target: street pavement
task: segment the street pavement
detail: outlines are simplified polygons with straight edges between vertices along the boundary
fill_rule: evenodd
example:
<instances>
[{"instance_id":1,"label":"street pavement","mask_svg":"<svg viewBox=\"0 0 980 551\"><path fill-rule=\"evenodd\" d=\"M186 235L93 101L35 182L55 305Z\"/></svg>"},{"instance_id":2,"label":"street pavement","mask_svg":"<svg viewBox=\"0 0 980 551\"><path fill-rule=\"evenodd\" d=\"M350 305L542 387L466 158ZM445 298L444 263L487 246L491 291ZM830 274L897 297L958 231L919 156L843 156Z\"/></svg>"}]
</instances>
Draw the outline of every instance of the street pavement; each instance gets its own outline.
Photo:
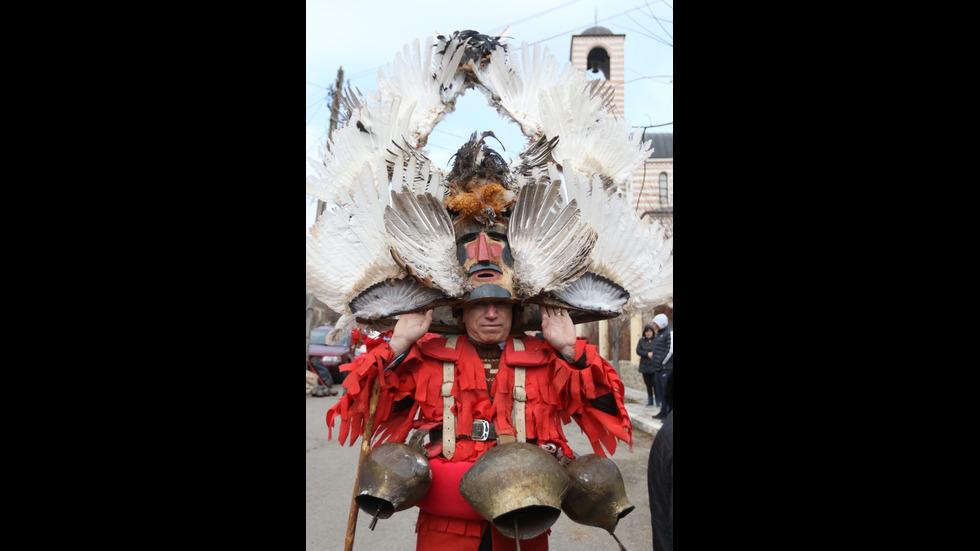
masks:
<instances>
[{"instance_id":1,"label":"street pavement","mask_svg":"<svg viewBox=\"0 0 980 551\"><path fill-rule=\"evenodd\" d=\"M325 421L327 410L338 401L339 396L315 397L306 395L306 551L343 551L360 447L360 438L352 448L347 442L342 446L337 442L339 420L334 428L332 439L328 440L328 428ZM655 407L646 407L646 392L627 388L626 406L633 423L634 444L632 450L620 441L612 458L622 473L628 499L636 508L618 523L615 533L627 551L645 551L653 548L647 483L647 463L653 438L662 423L651 416L659 410ZM379 520L374 531L369 529L370 517L359 511L355 532L354 551L415 551L415 531L418 509L414 507L395 513L391 518ZM563 513L551 528L549 546L552 551L620 551L615 539L605 530L575 523ZM570 445L578 456L593 453L591 444L574 422L564 427Z\"/></svg>"}]
</instances>

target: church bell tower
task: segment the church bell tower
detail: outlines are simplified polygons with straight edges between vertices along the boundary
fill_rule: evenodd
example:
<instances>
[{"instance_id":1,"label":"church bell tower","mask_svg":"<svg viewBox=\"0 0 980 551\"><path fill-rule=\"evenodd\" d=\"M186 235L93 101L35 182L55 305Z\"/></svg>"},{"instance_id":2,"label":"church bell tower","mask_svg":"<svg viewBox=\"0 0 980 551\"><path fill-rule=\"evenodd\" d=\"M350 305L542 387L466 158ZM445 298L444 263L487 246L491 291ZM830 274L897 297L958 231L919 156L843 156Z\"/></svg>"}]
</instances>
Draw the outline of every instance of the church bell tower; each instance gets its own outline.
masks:
<instances>
[{"instance_id":1,"label":"church bell tower","mask_svg":"<svg viewBox=\"0 0 980 551\"><path fill-rule=\"evenodd\" d=\"M593 26L580 34L572 36L571 41L570 61L573 67L586 71L588 78L605 80L615 89L614 102L616 113L622 117L624 110L624 70L625 65L624 54L625 34L615 34L607 28L599 26Z\"/></svg>"}]
</instances>

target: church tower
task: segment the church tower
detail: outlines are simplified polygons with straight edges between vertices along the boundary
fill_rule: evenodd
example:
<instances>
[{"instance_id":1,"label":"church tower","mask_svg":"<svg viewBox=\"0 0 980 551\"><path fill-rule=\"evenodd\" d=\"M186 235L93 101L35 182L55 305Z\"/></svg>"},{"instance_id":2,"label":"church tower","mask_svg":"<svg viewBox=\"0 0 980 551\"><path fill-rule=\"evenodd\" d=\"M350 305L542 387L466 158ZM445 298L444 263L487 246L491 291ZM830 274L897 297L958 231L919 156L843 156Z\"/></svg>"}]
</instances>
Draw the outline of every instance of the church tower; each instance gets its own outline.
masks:
<instances>
[{"instance_id":1,"label":"church tower","mask_svg":"<svg viewBox=\"0 0 980 551\"><path fill-rule=\"evenodd\" d=\"M624 52L625 34L615 34L607 28L599 26L594 26L587 29L580 34L571 36L571 44L570 61L573 67L586 71L588 78L606 80L615 90L614 103L617 114L622 115L624 111L624 77L625 67Z\"/></svg>"},{"instance_id":2,"label":"church tower","mask_svg":"<svg viewBox=\"0 0 980 551\"><path fill-rule=\"evenodd\" d=\"M667 228L668 235L672 235L673 173L673 133L657 133L645 128L643 137L644 141L653 141L653 151L644 164L638 168L625 184L624 194L638 216L655 218ZM617 115L624 116L625 70L625 34L615 34L607 28L597 25L571 37L570 60L573 67L585 71L588 79L603 79L614 88L614 109Z\"/></svg>"},{"instance_id":3,"label":"church tower","mask_svg":"<svg viewBox=\"0 0 980 551\"><path fill-rule=\"evenodd\" d=\"M629 203L639 217L652 219L666 227L668 237L673 234L673 133L656 133L645 128L643 136L644 141L653 141L653 150L642 166L638 167L625 184L624 194ZM607 28L596 25L571 38L570 61L573 67L585 71L588 78L605 80L614 88L613 107L617 115L624 116L625 70L625 34L615 34ZM631 317L628 327L629 338L621 337L619 343L615 343L609 331L610 320L576 325L576 335L585 336L598 345L600 353L605 358L611 358L611 347L618 346L620 358L629 358L640 338L645 316L648 323L654 313L665 313L673 324L673 302L657 307L648 312L636 313ZM631 388L642 389L644 385L635 369L627 369L621 373L624 382Z\"/></svg>"}]
</instances>

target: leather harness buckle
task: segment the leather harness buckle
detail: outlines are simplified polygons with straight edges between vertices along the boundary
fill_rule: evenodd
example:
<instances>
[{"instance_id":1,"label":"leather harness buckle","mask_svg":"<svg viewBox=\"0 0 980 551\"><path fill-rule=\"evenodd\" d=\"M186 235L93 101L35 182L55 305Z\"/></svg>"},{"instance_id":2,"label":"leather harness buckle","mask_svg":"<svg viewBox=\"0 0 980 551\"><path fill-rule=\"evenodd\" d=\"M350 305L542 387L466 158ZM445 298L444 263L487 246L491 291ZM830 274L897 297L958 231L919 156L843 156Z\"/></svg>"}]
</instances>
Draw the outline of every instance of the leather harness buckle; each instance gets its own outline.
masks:
<instances>
[{"instance_id":1,"label":"leather harness buckle","mask_svg":"<svg viewBox=\"0 0 980 551\"><path fill-rule=\"evenodd\" d=\"M472 432L470 438L477 441L485 441L491 438L491 432L492 426L489 421L481 419L474 419L473 421Z\"/></svg>"}]
</instances>

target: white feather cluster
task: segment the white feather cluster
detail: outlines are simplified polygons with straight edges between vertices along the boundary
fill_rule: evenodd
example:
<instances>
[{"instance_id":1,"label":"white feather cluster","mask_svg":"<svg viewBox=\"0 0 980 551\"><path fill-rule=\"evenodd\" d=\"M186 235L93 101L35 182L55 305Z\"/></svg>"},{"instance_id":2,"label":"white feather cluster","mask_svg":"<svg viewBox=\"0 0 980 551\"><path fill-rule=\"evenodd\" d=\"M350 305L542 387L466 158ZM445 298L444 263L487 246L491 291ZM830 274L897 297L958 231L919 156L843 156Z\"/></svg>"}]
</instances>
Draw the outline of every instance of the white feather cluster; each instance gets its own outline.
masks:
<instances>
[{"instance_id":1,"label":"white feather cluster","mask_svg":"<svg viewBox=\"0 0 980 551\"><path fill-rule=\"evenodd\" d=\"M461 297L469 288L457 259L455 232L447 211L440 200L428 194L420 195L392 192L392 206L386 208L385 225L389 246L399 262L416 277L452 297Z\"/></svg>"},{"instance_id":2,"label":"white feather cluster","mask_svg":"<svg viewBox=\"0 0 980 551\"><path fill-rule=\"evenodd\" d=\"M307 290L333 310L340 313L350 313L346 305L356 294L380 280L405 276L404 272L390 256L383 219L385 203L377 196L371 170L362 170L360 184L349 188L337 187L335 201L328 204L323 213L311 228L306 242Z\"/></svg>"},{"instance_id":3,"label":"white feather cluster","mask_svg":"<svg viewBox=\"0 0 980 551\"><path fill-rule=\"evenodd\" d=\"M520 62L497 47L484 65L459 69L470 45L456 38L431 38L405 46L385 72L379 70L377 95L346 94L344 102L349 111L346 124L334 132L328 150L320 149L320 161L310 161L317 174L307 177L307 193L329 204L307 235L307 290L342 316L334 333L339 337L355 324L352 300L359 318L389 323L388 315L447 297L461 297L468 289L455 254L455 234L442 201L447 189L441 171L434 169L421 151L431 130L454 108L456 98L471 86L482 90L499 113L517 122L531 143L510 169L520 190L511 215L508 238L514 258L515 292L524 299L548 292L574 306L587 310L611 312L650 307L672 299L672 238L666 240L663 226L639 220L618 189L648 156L650 144L611 111L611 91L568 64L559 64L546 48L522 44ZM440 305L446 321L451 321L451 311ZM564 184L556 164L548 159L560 161ZM424 285L406 276L412 272Z\"/></svg>"},{"instance_id":4,"label":"white feather cluster","mask_svg":"<svg viewBox=\"0 0 980 551\"><path fill-rule=\"evenodd\" d=\"M560 138L552 156L571 161L568 165L562 164L563 171L574 170L584 176L598 174L614 182L617 186L623 184L637 167L648 157L651 144L642 142L642 132L631 132L628 122L615 116L610 109L610 90L595 81L589 81L584 72L567 64L560 66L547 49L522 43L522 62L519 66L514 57L493 56L488 64L477 73L481 83L491 95L491 102L502 115L507 115L520 125L523 133L534 140L543 136Z\"/></svg>"},{"instance_id":5,"label":"white feather cluster","mask_svg":"<svg viewBox=\"0 0 980 551\"><path fill-rule=\"evenodd\" d=\"M405 279L383 281L372 286L351 301L351 309L360 318L367 320L378 320L387 316L394 312L403 312L411 310L422 304L426 304L439 300L445 296L440 291L423 286L410 277Z\"/></svg>"},{"instance_id":6,"label":"white feather cluster","mask_svg":"<svg viewBox=\"0 0 980 551\"><path fill-rule=\"evenodd\" d=\"M582 221L580 213L574 200L562 208L559 194L561 181L546 183L527 183L521 189L508 226L508 239L514 260L515 292L518 298L528 298L562 288L567 282L581 276L589 266L589 256L596 241L596 233L588 224Z\"/></svg>"},{"instance_id":7,"label":"white feather cluster","mask_svg":"<svg viewBox=\"0 0 980 551\"><path fill-rule=\"evenodd\" d=\"M416 148L423 145L432 129L454 106L455 99L463 90L460 72L456 70L462 49L456 40L447 48L445 56L435 53L431 37L422 49L416 39L411 50L407 45L389 68L389 74L378 72L379 93L366 95L348 93L344 103L350 108L346 124L333 132L329 149L319 148L319 160L308 160L316 173L307 177L306 193L328 204L327 209L310 229L307 239L307 291L344 316L343 323L353 325L353 316L347 305L351 300L379 281L404 278L407 273L392 260L384 218L385 209L390 205L389 181L394 180L396 189L404 186L440 197L444 186L438 170L430 171L430 163Z\"/></svg>"},{"instance_id":8,"label":"white feather cluster","mask_svg":"<svg viewBox=\"0 0 980 551\"><path fill-rule=\"evenodd\" d=\"M608 279L626 289L630 295L630 301L625 310L644 309L658 305L672 295L672 237L665 239L665 229L662 225L640 220L630 208L626 200L611 189L604 190L600 176L595 173L590 179L566 172L565 185L569 198L577 200L584 219L597 229L598 238L591 256L592 263L591 272Z\"/></svg>"},{"instance_id":9,"label":"white feather cluster","mask_svg":"<svg viewBox=\"0 0 980 551\"><path fill-rule=\"evenodd\" d=\"M604 278L589 272L580 277L554 293L556 297L574 307L604 314L619 313L627 304L629 296L623 288Z\"/></svg>"},{"instance_id":10,"label":"white feather cluster","mask_svg":"<svg viewBox=\"0 0 980 551\"><path fill-rule=\"evenodd\" d=\"M454 110L456 98L464 91L463 80L465 76L457 71L459 57L464 52L456 40L443 56L439 54L445 45L442 41L434 47L434 37L429 37L421 48L418 38L414 41L411 48L407 44L389 67L387 74L379 70L377 78L379 93L384 97L402 97L403 105L399 117L406 121L409 131L405 136L412 147L423 147L431 131L446 115Z\"/></svg>"}]
</instances>

